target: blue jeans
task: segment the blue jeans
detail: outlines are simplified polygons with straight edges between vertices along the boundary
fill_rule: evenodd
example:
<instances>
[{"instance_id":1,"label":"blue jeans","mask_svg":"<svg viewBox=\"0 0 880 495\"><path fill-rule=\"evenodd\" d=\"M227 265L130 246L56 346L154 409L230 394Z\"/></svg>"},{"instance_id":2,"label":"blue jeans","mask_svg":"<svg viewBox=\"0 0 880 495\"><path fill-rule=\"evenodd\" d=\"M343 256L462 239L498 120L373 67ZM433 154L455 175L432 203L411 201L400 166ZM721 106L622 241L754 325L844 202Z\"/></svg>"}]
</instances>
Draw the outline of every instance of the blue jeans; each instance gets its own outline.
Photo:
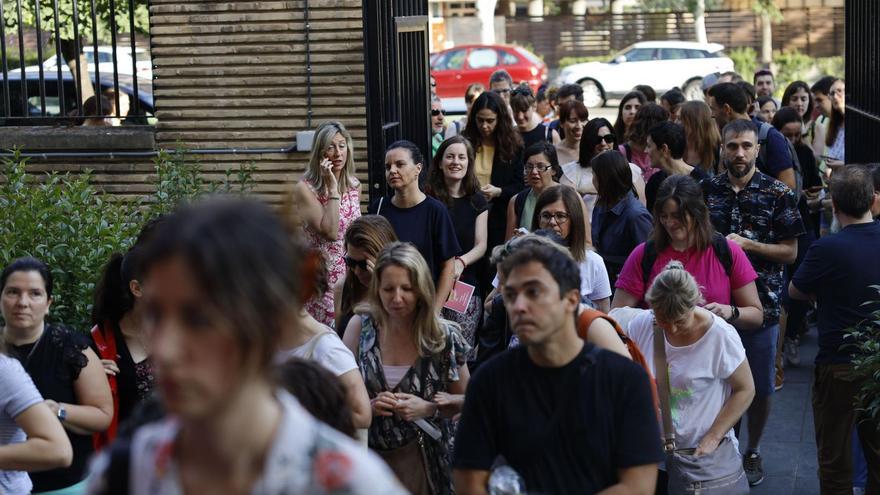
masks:
<instances>
[{"instance_id":1,"label":"blue jeans","mask_svg":"<svg viewBox=\"0 0 880 495\"><path fill-rule=\"evenodd\" d=\"M756 396L764 397L772 395L775 389L775 364L779 326L778 322L755 330L738 330L754 380Z\"/></svg>"}]
</instances>

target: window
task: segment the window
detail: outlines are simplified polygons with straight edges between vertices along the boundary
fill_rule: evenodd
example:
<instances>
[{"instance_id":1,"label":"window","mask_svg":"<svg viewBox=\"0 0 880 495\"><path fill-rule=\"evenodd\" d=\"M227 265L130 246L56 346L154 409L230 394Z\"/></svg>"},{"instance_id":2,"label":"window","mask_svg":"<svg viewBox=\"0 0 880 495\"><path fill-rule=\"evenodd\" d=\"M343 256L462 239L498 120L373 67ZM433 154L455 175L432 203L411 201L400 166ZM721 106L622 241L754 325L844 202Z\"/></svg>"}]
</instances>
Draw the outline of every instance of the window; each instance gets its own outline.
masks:
<instances>
[{"instance_id":1,"label":"window","mask_svg":"<svg viewBox=\"0 0 880 495\"><path fill-rule=\"evenodd\" d=\"M468 57L468 64L471 69L491 68L498 65L498 54L494 49L488 48L478 48L471 51Z\"/></svg>"},{"instance_id":2,"label":"window","mask_svg":"<svg viewBox=\"0 0 880 495\"><path fill-rule=\"evenodd\" d=\"M501 64L509 66L512 65L516 65L520 63L520 60L515 55L510 53L503 50L499 50L501 57Z\"/></svg>"},{"instance_id":3,"label":"window","mask_svg":"<svg viewBox=\"0 0 880 495\"><path fill-rule=\"evenodd\" d=\"M466 54L466 50L461 49L457 50L452 50L440 55L437 59L434 65L434 70L460 70L463 66Z\"/></svg>"},{"instance_id":4,"label":"window","mask_svg":"<svg viewBox=\"0 0 880 495\"><path fill-rule=\"evenodd\" d=\"M665 48L661 50L661 60L680 60L689 58L688 55L687 50L679 48Z\"/></svg>"},{"instance_id":5,"label":"window","mask_svg":"<svg viewBox=\"0 0 880 495\"><path fill-rule=\"evenodd\" d=\"M651 61L655 59L655 49L641 48L637 48L631 50L624 54L626 58L627 62Z\"/></svg>"},{"instance_id":6,"label":"window","mask_svg":"<svg viewBox=\"0 0 880 495\"><path fill-rule=\"evenodd\" d=\"M705 58L707 57L707 53L701 50L692 49L686 50L689 59L700 59Z\"/></svg>"}]
</instances>

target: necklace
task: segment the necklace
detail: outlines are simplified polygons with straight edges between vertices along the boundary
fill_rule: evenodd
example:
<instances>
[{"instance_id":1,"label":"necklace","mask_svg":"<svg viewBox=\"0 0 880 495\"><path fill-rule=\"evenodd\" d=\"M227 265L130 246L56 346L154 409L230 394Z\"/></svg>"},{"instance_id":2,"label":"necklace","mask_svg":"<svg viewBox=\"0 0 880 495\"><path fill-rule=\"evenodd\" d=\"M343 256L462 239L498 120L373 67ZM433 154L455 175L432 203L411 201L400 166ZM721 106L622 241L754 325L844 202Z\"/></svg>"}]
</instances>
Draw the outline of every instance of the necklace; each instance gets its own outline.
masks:
<instances>
[{"instance_id":1,"label":"necklace","mask_svg":"<svg viewBox=\"0 0 880 495\"><path fill-rule=\"evenodd\" d=\"M45 325L44 323L43 329L40 333L39 337L32 344L12 345L10 344L11 347L18 348L23 347L29 345L33 345L23 360L19 355L19 360L22 361L23 367L27 367L35 351L39 345L42 339L46 332ZM5 327L2 336L5 342L6 338Z\"/></svg>"}]
</instances>

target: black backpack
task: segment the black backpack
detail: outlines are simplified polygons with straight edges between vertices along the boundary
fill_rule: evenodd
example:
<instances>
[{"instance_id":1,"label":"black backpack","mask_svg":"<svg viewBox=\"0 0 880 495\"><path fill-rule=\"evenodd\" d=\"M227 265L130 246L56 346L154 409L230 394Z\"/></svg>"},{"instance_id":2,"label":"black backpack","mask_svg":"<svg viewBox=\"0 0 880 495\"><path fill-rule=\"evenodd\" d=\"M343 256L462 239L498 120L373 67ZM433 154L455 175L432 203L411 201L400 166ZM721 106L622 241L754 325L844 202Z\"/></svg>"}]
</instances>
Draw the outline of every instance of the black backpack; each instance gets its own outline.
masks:
<instances>
[{"instance_id":1,"label":"black backpack","mask_svg":"<svg viewBox=\"0 0 880 495\"><path fill-rule=\"evenodd\" d=\"M725 237L716 231L713 235L711 242L715 255L723 267L728 278L731 276L733 264L732 253ZM645 244L645 248L641 262L642 274L643 283L647 292L651 270L657 258L658 253L652 239L648 239Z\"/></svg>"}]
</instances>

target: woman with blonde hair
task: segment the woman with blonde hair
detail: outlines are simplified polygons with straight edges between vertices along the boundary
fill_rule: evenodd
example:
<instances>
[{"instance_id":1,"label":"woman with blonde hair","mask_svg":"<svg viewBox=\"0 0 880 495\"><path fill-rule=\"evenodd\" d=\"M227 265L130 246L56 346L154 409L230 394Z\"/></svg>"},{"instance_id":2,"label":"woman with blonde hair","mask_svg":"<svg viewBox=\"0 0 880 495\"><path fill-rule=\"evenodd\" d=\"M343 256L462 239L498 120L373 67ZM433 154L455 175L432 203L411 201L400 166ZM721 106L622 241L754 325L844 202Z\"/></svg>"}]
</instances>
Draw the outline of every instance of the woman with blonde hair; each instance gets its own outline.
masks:
<instances>
[{"instance_id":1,"label":"woman with blonde hair","mask_svg":"<svg viewBox=\"0 0 880 495\"><path fill-rule=\"evenodd\" d=\"M746 494L749 488L738 450L733 427L746 411L755 393L754 384L744 349L736 329L717 315L700 307L704 300L696 281L680 261L670 261L654 280L645 297L652 307L652 311L645 311L630 322L628 328L629 335L638 345L656 375L668 371L667 396L675 394L670 407L672 431L665 432L666 439L673 432L676 452L692 450L692 454L686 456L697 464L714 453L714 479L688 481L712 482L727 487L723 493ZM657 493L668 493L676 493L688 493L693 489L675 476L673 469L668 476L661 469ZM659 369L653 344L663 338L666 370ZM662 337L655 336L654 331L662 332ZM663 381L658 379L658 387L663 387Z\"/></svg>"},{"instance_id":2,"label":"woman with blonde hair","mask_svg":"<svg viewBox=\"0 0 880 495\"><path fill-rule=\"evenodd\" d=\"M359 304L367 302L368 290L371 282L376 259L381 251L388 245L398 240L393 228L386 218L379 215L363 215L352 222L344 236L344 245L346 253L343 259L346 269L344 277L338 281L334 291L334 301L336 305L336 322L335 328L338 334L342 337L350 319L354 316L354 309Z\"/></svg>"},{"instance_id":3,"label":"woman with blonde hair","mask_svg":"<svg viewBox=\"0 0 880 495\"><path fill-rule=\"evenodd\" d=\"M720 153L721 137L716 123L712 118L710 109L707 104L701 101L688 101L681 104L679 112L679 121L684 128L686 139L686 148L684 160L687 164L700 169L711 175L717 173L720 160Z\"/></svg>"},{"instance_id":4,"label":"woman with blonde hair","mask_svg":"<svg viewBox=\"0 0 880 495\"><path fill-rule=\"evenodd\" d=\"M449 422L442 419L440 415L448 418L460 412L469 375L465 357L469 349L460 334L456 324L439 318L434 310L434 287L428 265L412 244L396 242L386 247L378 257L369 291L370 308L349 323L343 340L357 358L371 400L373 420L369 430L369 446L382 456L408 490L413 494L452 493L448 446L450 436Z\"/></svg>"},{"instance_id":5,"label":"woman with blonde hair","mask_svg":"<svg viewBox=\"0 0 880 495\"><path fill-rule=\"evenodd\" d=\"M294 200L303 223L304 235L309 246L324 253L328 263L328 282L332 288L344 273L344 266L341 262L344 254L342 238L350 223L360 216L359 192L360 184L355 175L351 135L340 122L327 122L318 127L309 163L301 181L294 187ZM333 291L327 291L324 296L305 303L306 310L317 320L326 325L332 325L334 321Z\"/></svg>"}]
</instances>

